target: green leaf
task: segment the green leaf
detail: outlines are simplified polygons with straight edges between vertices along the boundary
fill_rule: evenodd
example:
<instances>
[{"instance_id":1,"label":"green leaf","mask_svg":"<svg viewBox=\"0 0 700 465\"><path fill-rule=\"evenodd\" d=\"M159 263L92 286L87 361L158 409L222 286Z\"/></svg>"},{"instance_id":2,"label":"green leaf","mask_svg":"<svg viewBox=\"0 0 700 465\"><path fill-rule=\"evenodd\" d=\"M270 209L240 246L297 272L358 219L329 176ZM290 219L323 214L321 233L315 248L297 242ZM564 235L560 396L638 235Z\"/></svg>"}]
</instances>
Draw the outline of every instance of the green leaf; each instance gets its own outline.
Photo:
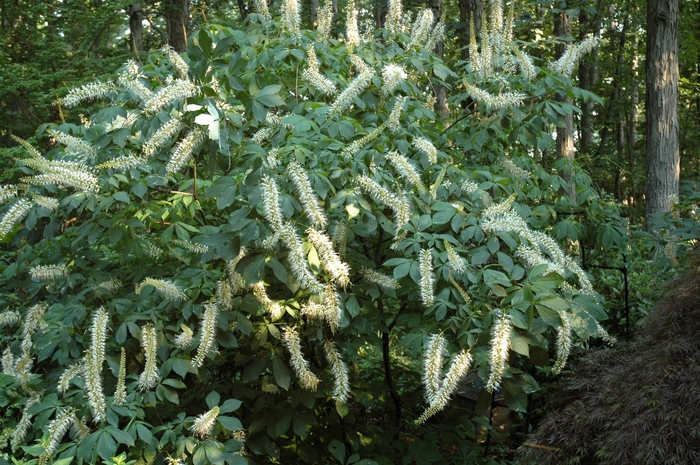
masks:
<instances>
[{"instance_id":1,"label":"green leaf","mask_svg":"<svg viewBox=\"0 0 700 465\"><path fill-rule=\"evenodd\" d=\"M242 430L243 428L242 424L239 419L234 417L224 416L218 416L217 421L225 428L230 431L235 431Z\"/></svg>"},{"instance_id":2,"label":"green leaf","mask_svg":"<svg viewBox=\"0 0 700 465\"><path fill-rule=\"evenodd\" d=\"M283 389L288 390L290 385L290 374L289 370L283 360L276 354L274 354L273 359L273 372L276 383Z\"/></svg>"},{"instance_id":3,"label":"green leaf","mask_svg":"<svg viewBox=\"0 0 700 465\"><path fill-rule=\"evenodd\" d=\"M515 382L509 379L504 379L503 386L504 400L507 406L513 411L527 413L527 393Z\"/></svg>"},{"instance_id":4,"label":"green leaf","mask_svg":"<svg viewBox=\"0 0 700 465\"><path fill-rule=\"evenodd\" d=\"M153 435L150 430L150 429L140 423L139 422L136 426L137 433L139 438L147 444L148 444L152 443L153 439Z\"/></svg>"},{"instance_id":5,"label":"green leaf","mask_svg":"<svg viewBox=\"0 0 700 465\"><path fill-rule=\"evenodd\" d=\"M246 284L251 285L258 282L262 280L265 264L265 257L262 255L258 255L260 256L255 257L251 263L246 267L243 274Z\"/></svg>"},{"instance_id":6,"label":"green leaf","mask_svg":"<svg viewBox=\"0 0 700 465\"><path fill-rule=\"evenodd\" d=\"M342 442L334 439L329 443L328 449L333 457L337 460L342 464L345 462L346 451L345 446Z\"/></svg>"},{"instance_id":7,"label":"green leaf","mask_svg":"<svg viewBox=\"0 0 700 465\"><path fill-rule=\"evenodd\" d=\"M242 404L242 401L235 399L227 399L220 407L220 414L224 414L233 412L237 410Z\"/></svg>"},{"instance_id":8,"label":"green leaf","mask_svg":"<svg viewBox=\"0 0 700 465\"><path fill-rule=\"evenodd\" d=\"M219 404L220 398L220 394L219 394L215 391L211 391L207 396L205 400L209 409L211 409Z\"/></svg>"},{"instance_id":9,"label":"green leaf","mask_svg":"<svg viewBox=\"0 0 700 465\"><path fill-rule=\"evenodd\" d=\"M130 203L130 199L129 194L123 191L117 191L119 192L115 192L112 196L114 199L123 203L129 204Z\"/></svg>"},{"instance_id":10,"label":"green leaf","mask_svg":"<svg viewBox=\"0 0 700 465\"><path fill-rule=\"evenodd\" d=\"M190 361L180 358L173 358L172 368L180 377L184 379L189 371L191 365Z\"/></svg>"},{"instance_id":11,"label":"green leaf","mask_svg":"<svg viewBox=\"0 0 700 465\"><path fill-rule=\"evenodd\" d=\"M113 426L106 426L105 429L118 443L126 445L132 447L134 446L134 440L131 435Z\"/></svg>"},{"instance_id":12,"label":"green leaf","mask_svg":"<svg viewBox=\"0 0 700 465\"><path fill-rule=\"evenodd\" d=\"M96 449L98 454L102 459L106 461L111 459L115 455L117 448L117 444L111 435L106 432L107 431L102 430L98 440Z\"/></svg>"}]
</instances>

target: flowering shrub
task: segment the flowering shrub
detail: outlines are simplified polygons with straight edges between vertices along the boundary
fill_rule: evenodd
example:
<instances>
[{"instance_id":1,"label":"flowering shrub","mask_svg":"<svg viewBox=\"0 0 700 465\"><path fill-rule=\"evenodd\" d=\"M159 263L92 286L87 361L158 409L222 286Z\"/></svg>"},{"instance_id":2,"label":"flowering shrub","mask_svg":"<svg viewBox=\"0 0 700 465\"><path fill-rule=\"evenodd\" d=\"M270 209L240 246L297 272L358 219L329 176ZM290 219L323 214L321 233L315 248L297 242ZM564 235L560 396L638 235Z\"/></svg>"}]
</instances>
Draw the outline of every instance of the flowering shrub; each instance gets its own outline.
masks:
<instances>
[{"instance_id":1,"label":"flowering shrub","mask_svg":"<svg viewBox=\"0 0 700 465\"><path fill-rule=\"evenodd\" d=\"M442 431L429 420L445 408L467 372L476 371L488 392L502 390L511 409L525 411L527 394L537 389L535 378L521 369L526 361L548 367L550 350L556 373L564 368L572 343L605 333L597 321L606 315L588 277L549 234L529 204L566 201L558 191L567 182L544 171L531 160L502 152L509 137L518 142L527 119L515 106L526 98L555 109L545 93L518 91L502 102L464 79L465 91L484 108L472 118L474 140L457 137L433 113L432 87L451 88L456 74L431 52L444 28L426 9L411 27L398 0L392 1L386 29L360 32L351 3L342 40L333 37L328 5L321 10L317 32L300 28L298 3L289 0L275 21L263 1L241 31L212 25L192 37L185 59L167 48L140 66L129 62L117 80L76 88L61 101L68 107L96 97L105 106L82 125L63 124L45 131L57 145L46 154L18 139L29 154L15 183L0 188L0 230L8 258L2 264L2 376L2 453L28 463L118 460L205 464L274 463L301 460L310 463L391 463L397 455L418 462L447 460L451 453L435 444L457 443L470 455L469 427ZM486 136L499 152L499 163L489 163L482 132L492 116L519 121L510 134ZM584 175L575 178L582 209L596 200ZM527 57L518 52L529 88L544 87ZM526 155L531 135L540 149L548 140L540 125L517 146ZM363 369L377 352L382 352L384 380ZM392 399L395 430L381 431L388 397ZM400 431L405 441L382 441ZM416 438L425 438L429 447L416 447Z\"/></svg>"}]
</instances>

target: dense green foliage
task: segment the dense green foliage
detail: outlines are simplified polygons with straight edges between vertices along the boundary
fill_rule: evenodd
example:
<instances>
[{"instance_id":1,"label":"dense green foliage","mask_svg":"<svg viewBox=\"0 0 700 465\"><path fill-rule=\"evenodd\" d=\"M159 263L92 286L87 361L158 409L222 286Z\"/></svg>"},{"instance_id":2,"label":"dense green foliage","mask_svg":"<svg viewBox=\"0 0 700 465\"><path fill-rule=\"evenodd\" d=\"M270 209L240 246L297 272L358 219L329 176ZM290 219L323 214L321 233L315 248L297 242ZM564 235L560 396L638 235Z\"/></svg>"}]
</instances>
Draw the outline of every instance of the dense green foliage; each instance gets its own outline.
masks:
<instances>
[{"instance_id":1,"label":"dense green foliage","mask_svg":"<svg viewBox=\"0 0 700 465\"><path fill-rule=\"evenodd\" d=\"M185 59L168 50L126 65L114 81L72 92L61 102L66 107L99 93L101 98L83 124L46 124L39 129L37 145L52 147L46 153L17 138L25 153L1 194L3 235L0 289L2 348L0 451L22 463L154 463L297 463L487 463L476 443L484 421L463 408L416 423L429 406L437 406L459 354L470 354L482 402L494 387L511 409L522 414L540 379L564 369L572 344L584 346L603 333L598 321L606 319L605 298L593 290L584 271L564 251L576 252L579 240L597 260L608 260L629 243L617 205L597 194L588 175L563 159L544 167L535 160L552 148L551 129L576 108L555 98L596 99L565 76L539 66L530 77L516 69L516 52L505 52L492 61L492 73L476 73L474 60L450 67L433 53L429 34L382 28L342 40L252 13L240 29L209 24L191 38ZM440 86L451 90L450 105L466 111L443 121L433 111L432 90ZM325 95L308 70L314 68L310 46L318 60L317 71L339 90L336 95ZM437 334L445 338L446 350L422 363ZM511 92L520 96L502 105L489 99ZM31 201L31 207L10 222L11 212ZM475 87L492 93L481 101ZM519 46L503 38L506 51Z\"/></svg>"}]
</instances>

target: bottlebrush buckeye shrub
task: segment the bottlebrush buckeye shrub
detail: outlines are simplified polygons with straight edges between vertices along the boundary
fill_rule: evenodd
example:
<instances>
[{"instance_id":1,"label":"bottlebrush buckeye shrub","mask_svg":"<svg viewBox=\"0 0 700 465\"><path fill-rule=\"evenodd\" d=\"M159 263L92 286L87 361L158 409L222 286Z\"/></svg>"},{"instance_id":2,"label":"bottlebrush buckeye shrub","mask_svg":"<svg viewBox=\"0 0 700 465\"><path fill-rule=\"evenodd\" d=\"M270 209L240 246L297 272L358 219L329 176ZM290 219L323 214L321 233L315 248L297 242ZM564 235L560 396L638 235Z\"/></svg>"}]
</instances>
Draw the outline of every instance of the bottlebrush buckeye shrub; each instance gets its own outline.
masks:
<instances>
[{"instance_id":1,"label":"bottlebrush buckeye shrub","mask_svg":"<svg viewBox=\"0 0 700 465\"><path fill-rule=\"evenodd\" d=\"M475 369L488 391L502 389L511 408L522 411L537 382L519 367L529 358L547 366L549 349L557 372L564 367L572 344L603 333L598 321L606 316L587 276L532 215L528 203L559 198L557 186L544 183L541 168L506 158L492 164L466 154L432 110L432 88L450 86L456 76L431 50L445 27L427 9L410 25L398 1L391 2L390 29L360 32L352 10L347 33L336 38L326 6L317 31L300 28L296 2L288 0L278 21L266 9L250 16L242 30L211 25L193 36L185 58L166 48L141 66L129 62L116 80L73 89L60 104L73 107L88 99L101 99L104 106L81 125L65 124L42 130L57 145L46 153L17 138L27 152L13 183L1 188L0 232L3 241L1 337L2 357L2 454L31 464L133 460L140 463L266 463L271 461L356 462L363 456L382 463L426 454L452 461L456 452L437 448L433 433L469 452L469 427L443 431L426 421L446 407L465 374ZM578 182L584 206L596 200L583 180ZM385 441L399 432L409 441ZM468 83L469 96L479 99L473 83ZM492 111L509 112L508 101ZM413 446L428 438L427 450Z\"/></svg>"}]
</instances>

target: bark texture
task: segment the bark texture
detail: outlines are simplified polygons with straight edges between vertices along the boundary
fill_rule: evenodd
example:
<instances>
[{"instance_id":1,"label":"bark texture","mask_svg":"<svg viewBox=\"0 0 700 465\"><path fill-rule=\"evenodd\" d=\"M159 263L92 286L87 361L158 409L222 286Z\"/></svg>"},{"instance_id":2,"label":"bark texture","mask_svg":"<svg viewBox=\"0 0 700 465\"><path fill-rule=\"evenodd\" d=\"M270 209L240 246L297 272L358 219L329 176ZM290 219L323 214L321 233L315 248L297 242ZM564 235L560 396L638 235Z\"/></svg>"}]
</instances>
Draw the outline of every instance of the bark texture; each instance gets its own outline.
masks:
<instances>
[{"instance_id":1,"label":"bark texture","mask_svg":"<svg viewBox=\"0 0 700 465\"><path fill-rule=\"evenodd\" d=\"M185 52L187 44L187 31L189 24L189 0L166 0L165 7L165 14L167 22L167 27L169 44L178 52Z\"/></svg>"},{"instance_id":2,"label":"bark texture","mask_svg":"<svg viewBox=\"0 0 700 465\"><path fill-rule=\"evenodd\" d=\"M128 10L132 51L135 53L140 53L144 51L143 44L143 13L142 4L141 2L130 5Z\"/></svg>"},{"instance_id":3,"label":"bark texture","mask_svg":"<svg viewBox=\"0 0 700 465\"><path fill-rule=\"evenodd\" d=\"M679 78L678 51L679 0L657 0L648 2L647 9L646 111L646 166L647 170L646 183L646 230L652 229L652 215L669 211L674 197L678 197L680 168L678 105L678 82Z\"/></svg>"}]
</instances>

